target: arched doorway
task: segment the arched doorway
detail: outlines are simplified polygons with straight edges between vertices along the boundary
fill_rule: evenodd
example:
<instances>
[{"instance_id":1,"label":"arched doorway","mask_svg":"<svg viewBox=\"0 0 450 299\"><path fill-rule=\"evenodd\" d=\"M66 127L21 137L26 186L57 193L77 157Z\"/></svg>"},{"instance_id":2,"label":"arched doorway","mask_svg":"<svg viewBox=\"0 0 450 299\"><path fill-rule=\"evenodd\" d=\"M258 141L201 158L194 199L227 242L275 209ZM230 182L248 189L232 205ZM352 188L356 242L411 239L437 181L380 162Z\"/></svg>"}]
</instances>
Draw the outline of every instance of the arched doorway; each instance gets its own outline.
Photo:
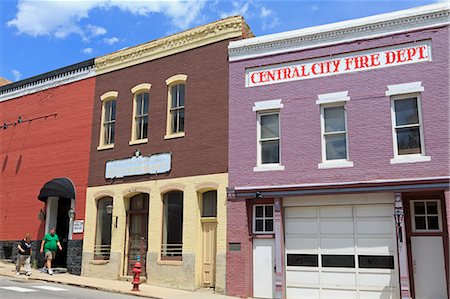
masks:
<instances>
[{"instance_id":1,"label":"arched doorway","mask_svg":"<svg viewBox=\"0 0 450 299\"><path fill-rule=\"evenodd\" d=\"M142 275L146 276L146 260L148 244L148 226L149 204L149 194L139 194L130 198L130 207L127 213L128 219L128 225L127 264L126 275L132 276L133 274L132 270L135 263L139 260L141 264Z\"/></svg>"},{"instance_id":2,"label":"arched doorway","mask_svg":"<svg viewBox=\"0 0 450 299\"><path fill-rule=\"evenodd\" d=\"M74 210L75 204L75 189L71 180L67 178L55 178L44 184L39 193L38 199L46 203L45 224L45 233L48 233L52 227L56 227L56 233L60 240L63 250L58 252L52 266L55 267L67 268L67 250L69 242L72 238L72 231L75 212Z\"/></svg>"}]
</instances>

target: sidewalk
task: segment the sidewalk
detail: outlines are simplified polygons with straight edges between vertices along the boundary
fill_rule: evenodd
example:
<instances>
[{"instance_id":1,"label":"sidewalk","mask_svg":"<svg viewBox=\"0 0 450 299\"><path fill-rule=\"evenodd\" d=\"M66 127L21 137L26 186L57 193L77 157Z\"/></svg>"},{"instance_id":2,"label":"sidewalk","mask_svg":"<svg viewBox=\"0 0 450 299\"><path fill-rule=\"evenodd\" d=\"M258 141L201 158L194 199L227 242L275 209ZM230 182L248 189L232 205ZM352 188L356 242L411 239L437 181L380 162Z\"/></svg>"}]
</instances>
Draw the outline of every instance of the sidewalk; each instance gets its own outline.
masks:
<instances>
[{"instance_id":1,"label":"sidewalk","mask_svg":"<svg viewBox=\"0 0 450 299\"><path fill-rule=\"evenodd\" d=\"M237 298L222 295L214 294L214 292L209 290L203 289L194 292L161 287L153 286L143 283L140 286L140 291L136 292L131 291L132 287L131 282L123 281L84 277L65 273L50 275L40 272L40 269L33 269L33 272L31 276L26 276L23 271L20 276L15 276L15 266L13 263L0 261L0 275L3 276L13 277L17 279L26 279L51 282L100 290L109 292L126 294L149 298L162 299L228 299Z\"/></svg>"}]
</instances>

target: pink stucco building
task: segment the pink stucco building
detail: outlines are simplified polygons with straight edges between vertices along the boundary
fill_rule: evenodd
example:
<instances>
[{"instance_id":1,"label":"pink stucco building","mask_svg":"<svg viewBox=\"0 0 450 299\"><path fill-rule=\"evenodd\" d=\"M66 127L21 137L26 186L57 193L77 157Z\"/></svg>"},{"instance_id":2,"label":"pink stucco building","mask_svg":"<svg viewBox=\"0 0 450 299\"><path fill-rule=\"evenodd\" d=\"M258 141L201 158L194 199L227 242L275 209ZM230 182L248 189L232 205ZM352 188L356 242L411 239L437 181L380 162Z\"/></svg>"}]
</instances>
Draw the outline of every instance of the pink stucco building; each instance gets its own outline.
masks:
<instances>
[{"instance_id":1,"label":"pink stucco building","mask_svg":"<svg viewBox=\"0 0 450 299\"><path fill-rule=\"evenodd\" d=\"M450 176L449 85L449 10L447 2L392 13L233 42L229 46L230 65L229 160L227 280L227 294L265 298L449 298L449 238L450 204L449 181Z\"/></svg>"}]
</instances>

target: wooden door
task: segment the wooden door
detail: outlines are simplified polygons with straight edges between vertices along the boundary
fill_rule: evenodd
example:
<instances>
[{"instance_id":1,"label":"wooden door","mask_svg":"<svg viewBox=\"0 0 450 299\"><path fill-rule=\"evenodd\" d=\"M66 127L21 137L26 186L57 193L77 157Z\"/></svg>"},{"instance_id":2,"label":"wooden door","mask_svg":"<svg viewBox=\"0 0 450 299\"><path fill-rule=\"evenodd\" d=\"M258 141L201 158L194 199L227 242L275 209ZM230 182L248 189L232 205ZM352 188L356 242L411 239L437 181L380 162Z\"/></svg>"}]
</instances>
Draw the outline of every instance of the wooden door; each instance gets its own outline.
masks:
<instances>
[{"instance_id":1,"label":"wooden door","mask_svg":"<svg viewBox=\"0 0 450 299\"><path fill-rule=\"evenodd\" d=\"M214 287L215 283L215 268L216 246L216 232L217 222L203 222L202 225L202 271L202 275L203 285L209 287Z\"/></svg>"},{"instance_id":2,"label":"wooden door","mask_svg":"<svg viewBox=\"0 0 450 299\"><path fill-rule=\"evenodd\" d=\"M141 212L129 211L129 224L128 259L128 268L127 275L133 275L132 269L136 262L139 260L141 264L141 268L142 272L141 275L146 276L146 259L148 239L148 212Z\"/></svg>"}]
</instances>

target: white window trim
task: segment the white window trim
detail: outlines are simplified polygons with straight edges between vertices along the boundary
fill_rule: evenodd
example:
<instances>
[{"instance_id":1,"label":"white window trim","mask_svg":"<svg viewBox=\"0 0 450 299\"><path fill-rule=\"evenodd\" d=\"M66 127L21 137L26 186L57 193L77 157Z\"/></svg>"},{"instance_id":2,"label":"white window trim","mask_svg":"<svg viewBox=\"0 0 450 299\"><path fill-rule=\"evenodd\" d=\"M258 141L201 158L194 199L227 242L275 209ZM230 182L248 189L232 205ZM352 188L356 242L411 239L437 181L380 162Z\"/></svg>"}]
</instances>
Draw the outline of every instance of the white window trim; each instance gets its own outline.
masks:
<instances>
[{"instance_id":1,"label":"white window trim","mask_svg":"<svg viewBox=\"0 0 450 299\"><path fill-rule=\"evenodd\" d=\"M106 102L113 100L117 100L119 92L115 91L108 91L100 96L100 99L102 103L101 121L100 126L100 134L99 145L97 146L97 150L104 150L114 148L114 143L108 144L104 144L104 134L105 134L103 125L105 118L105 106ZM117 108L117 101L116 103L116 110Z\"/></svg>"},{"instance_id":2,"label":"white window trim","mask_svg":"<svg viewBox=\"0 0 450 299\"><path fill-rule=\"evenodd\" d=\"M169 139L180 138L185 136L185 131L181 132L174 133L172 132L170 115L171 105L171 90L172 86L179 84L186 84L188 76L184 74L178 74L170 77L165 81L167 86L168 94L167 100L166 129L166 134L164 137L165 140ZM185 117L186 119L186 115L185 113ZM186 97L185 100L186 102Z\"/></svg>"},{"instance_id":3,"label":"white window trim","mask_svg":"<svg viewBox=\"0 0 450 299\"><path fill-rule=\"evenodd\" d=\"M257 165L253 169L254 172L275 171L281 171L285 169L285 168L281 163L281 124L280 126L281 118L281 112L278 107L278 109L264 109L258 110L257 115ZM278 114L279 128L279 163L273 163L261 164L261 149L260 136L261 132L260 127L261 129L260 120L262 115L269 115L272 114ZM283 107L280 100L274 100L276 101L280 101L279 106ZM272 107L274 106L267 105L264 107ZM264 103L262 102L256 102L255 105L258 103ZM269 102L276 103L271 101L266 101Z\"/></svg>"},{"instance_id":4,"label":"white window trim","mask_svg":"<svg viewBox=\"0 0 450 299\"><path fill-rule=\"evenodd\" d=\"M411 163L422 162L426 162L431 161L431 156L426 156L424 135L423 128L422 110L421 97L421 93L405 93L407 94L394 95L390 97L391 105L391 122L393 142L393 147L394 157L390 160L390 164ZM398 155L398 150L396 129L395 108L394 101L409 98L413 98L411 97L415 97L417 101L418 112L419 122L419 128L421 147L421 153L419 154Z\"/></svg>"},{"instance_id":5,"label":"white window trim","mask_svg":"<svg viewBox=\"0 0 450 299\"><path fill-rule=\"evenodd\" d=\"M136 96L141 93L150 93L151 85L150 83L143 83L138 85L137 85L132 88L131 91L133 95L133 106L132 119L132 123L131 138L129 142L129 145L141 144L146 143L148 142L148 138L141 139L137 139L136 136ZM149 101L148 105L150 105L150 95L149 97ZM148 131L147 134L148 136Z\"/></svg>"},{"instance_id":6,"label":"white window trim","mask_svg":"<svg viewBox=\"0 0 450 299\"><path fill-rule=\"evenodd\" d=\"M405 94L415 93L419 93L424 91L424 87L422 86L422 82L418 81L419 82L414 82L406 83L402 84L390 85L387 86L388 90L385 92L386 96L398 95Z\"/></svg>"},{"instance_id":7,"label":"white window trim","mask_svg":"<svg viewBox=\"0 0 450 299\"><path fill-rule=\"evenodd\" d=\"M253 107L252 108L253 112L267 111L270 110L278 110L284 107L285 106L281 103L281 99L274 99L276 100L272 100L255 102Z\"/></svg>"},{"instance_id":8,"label":"white window trim","mask_svg":"<svg viewBox=\"0 0 450 299\"><path fill-rule=\"evenodd\" d=\"M443 228L442 216L441 205L441 201L437 199L433 200L412 200L410 201L411 221L411 227L413 232L442 232ZM414 208L414 203L417 202L424 202L426 206L427 201L428 202L437 202L438 214L438 219L439 229L416 229L415 224L415 216L416 216ZM427 216L426 219L427 221Z\"/></svg>"},{"instance_id":9,"label":"white window trim","mask_svg":"<svg viewBox=\"0 0 450 299\"><path fill-rule=\"evenodd\" d=\"M274 229L275 223L275 217L274 213L275 213L273 204L256 204L258 205L253 205L252 230L253 234L273 234L275 233ZM262 231L256 231L256 207L259 206L263 206L264 214L263 218L257 218L263 220L263 226L264 230ZM265 220L267 219L272 219L273 223L273 230L271 231L266 231L265 228ZM265 207L267 206L272 206L273 210L273 216L271 217L266 217L265 214Z\"/></svg>"},{"instance_id":10,"label":"white window trim","mask_svg":"<svg viewBox=\"0 0 450 299\"><path fill-rule=\"evenodd\" d=\"M320 111L321 133L321 146L322 162L318 164L318 169L345 168L353 167L353 162L349 160L349 147L348 128L347 113L346 104L351 98L347 96L348 92L344 91L345 92L341 92L319 95L319 100L316 101L316 104L320 104ZM324 112L324 108L337 107L341 107L341 105L344 109L344 114L346 141L346 151L347 157L346 159L342 159L326 160L326 152L325 129Z\"/></svg>"},{"instance_id":11,"label":"white window trim","mask_svg":"<svg viewBox=\"0 0 450 299\"><path fill-rule=\"evenodd\" d=\"M348 95L348 91L342 91L340 92L331 93L323 94L319 94L318 96L318 100L316 100L316 104L320 105L327 104L346 102L350 100L350 98Z\"/></svg>"}]
</instances>

